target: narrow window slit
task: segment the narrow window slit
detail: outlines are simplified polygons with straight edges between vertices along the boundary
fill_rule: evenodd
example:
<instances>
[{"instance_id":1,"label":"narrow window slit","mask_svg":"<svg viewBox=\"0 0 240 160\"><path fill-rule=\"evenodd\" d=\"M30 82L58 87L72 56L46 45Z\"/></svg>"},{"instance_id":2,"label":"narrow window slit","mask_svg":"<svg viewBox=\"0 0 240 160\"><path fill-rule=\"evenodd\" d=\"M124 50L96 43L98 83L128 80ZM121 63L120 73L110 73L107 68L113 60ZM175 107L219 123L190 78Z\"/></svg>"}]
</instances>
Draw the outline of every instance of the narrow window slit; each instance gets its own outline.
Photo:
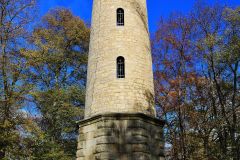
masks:
<instances>
[{"instance_id":1,"label":"narrow window slit","mask_svg":"<svg viewBox=\"0 0 240 160\"><path fill-rule=\"evenodd\" d=\"M117 78L125 78L125 61L124 57L121 56L117 58Z\"/></svg>"},{"instance_id":2,"label":"narrow window slit","mask_svg":"<svg viewBox=\"0 0 240 160\"><path fill-rule=\"evenodd\" d=\"M117 26L124 26L124 10L122 8L118 8L117 11Z\"/></svg>"}]
</instances>

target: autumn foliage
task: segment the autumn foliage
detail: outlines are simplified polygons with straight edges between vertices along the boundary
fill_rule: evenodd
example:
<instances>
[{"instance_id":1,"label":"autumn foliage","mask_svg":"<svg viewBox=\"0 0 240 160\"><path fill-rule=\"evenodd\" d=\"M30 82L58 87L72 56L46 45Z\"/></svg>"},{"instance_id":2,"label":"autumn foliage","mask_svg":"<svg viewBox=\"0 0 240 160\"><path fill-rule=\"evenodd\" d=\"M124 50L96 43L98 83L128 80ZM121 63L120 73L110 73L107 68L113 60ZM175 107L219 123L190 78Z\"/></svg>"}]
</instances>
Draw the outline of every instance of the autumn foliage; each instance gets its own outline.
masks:
<instances>
[{"instance_id":1,"label":"autumn foliage","mask_svg":"<svg viewBox=\"0 0 240 160\"><path fill-rule=\"evenodd\" d=\"M90 30L86 23L78 17L73 15L68 9L60 8L52 9L36 23L32 23L37 19L36 8L36 2L32 0L0 0L0 159L8 160L66 160L75 159L78 130L77 121L83 118L87 63ZM192 11L186 14L174 13L167 18L163 18L159 21L158 28L152 38L152 47L157 116L165 120L166 124L164 129L166 145L166 159L173 160L240 160L240 7L232 8L215 4L211 6L198 1Z\"/></svg>"},{"instance_id":2,"label":"autumn foliage","mask_svg":"<svg viewBox=\"0 0 240 160\"><path fill-rule=\"evenodd\" d=\"M163 117L166 121L166 155L168 159L179 160L198 159L221 160L233 159L236 160L240 159L240 100L240 88L239 84L240 60L240 8L232 9L216 5L210 6L201 3L197 3L194 9L188 14L174 13L168 18L161 20L153 39L153 52L156 100L159 117Z\"/></svg>"},{"instance_id":3,"label":"autumn foliage","mask_svg":"<svg viewBox=\"0 0 240 160\"><path fill-rule=\"evenodd\" d=\"M85 93L88 48L90 31L85 22L78 17L73 15L68 9L61 8L57 8L50 11L38 22L34 26L36 11L36 2L33 0L0 0L0 63L0 159L6 160L15 159L55 160L56 159L61 160L74 159L76 154L78 129L77 122L83 117Z\"/></svg>"}]
</instances>

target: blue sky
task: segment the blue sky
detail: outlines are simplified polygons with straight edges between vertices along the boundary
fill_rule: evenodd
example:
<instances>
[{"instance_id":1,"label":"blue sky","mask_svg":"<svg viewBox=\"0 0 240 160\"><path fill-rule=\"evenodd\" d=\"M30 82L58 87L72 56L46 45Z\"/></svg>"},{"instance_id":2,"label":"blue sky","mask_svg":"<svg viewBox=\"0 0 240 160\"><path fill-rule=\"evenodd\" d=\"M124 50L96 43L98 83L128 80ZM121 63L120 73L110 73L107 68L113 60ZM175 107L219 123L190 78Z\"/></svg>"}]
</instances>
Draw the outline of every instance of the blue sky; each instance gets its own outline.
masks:
<instances>
[{"instance_id":1,"label":"blue sky","mask_svg":"<svg viewBox=\"0 0 240 160\"><path fill-rule=\"evenodd\" d=\"M156 30L158 20L159 20L161 16L166 17L171 13L174 12L181 12L185 13L189 11L193 7L196 0L147 0L148 6L149 21L150 31L153 32ZM65 7L70 9L75 15L79 16L86 21L90 23L91 19L92 0L39 0L39 2L40 16L44 15L49 9L56 7ZM240 6L240 0L209 0L206 2L211 3L219 3L233 7Z\"/></svg>"}]
</instances>

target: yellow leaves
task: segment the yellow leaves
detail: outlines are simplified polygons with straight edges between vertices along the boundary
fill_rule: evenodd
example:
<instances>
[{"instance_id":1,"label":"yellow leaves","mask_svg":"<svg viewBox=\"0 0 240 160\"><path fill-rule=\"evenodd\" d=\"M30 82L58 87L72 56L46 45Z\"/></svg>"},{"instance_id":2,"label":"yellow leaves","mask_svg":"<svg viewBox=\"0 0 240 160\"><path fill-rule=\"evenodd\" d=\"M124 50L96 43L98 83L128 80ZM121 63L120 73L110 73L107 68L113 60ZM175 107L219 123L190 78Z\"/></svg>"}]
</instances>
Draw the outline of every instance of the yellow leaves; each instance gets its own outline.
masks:
<instances>
[{"instance_id":1,"label":"yellow leaves","mask_svg":"<svg viewBox=\"0 0 240 160\"><path fill-rule=\"evenodd\" d=\"M22 126L25 132L32 135L33 136L34 136L39 139L44 139L45 137L44 133L40 127L33 118L29 117L26 117Z\"/></svg>"},{"instance_id":2,"label":"yellow leaves","mask_svg":"<svg viewBox=\"0 0 240 160\"><path fill-rule=\"evenodd\" d=\"M65 9L61 8L57 8L57 9L52 10L47 14L43 20L46 26L46 29L53 31L54 35L50 38L55 38L56 35L61 36L65 35L64 36L64 40L68 39L69 40L74 40L78 39L80 40L84 39L87 40L85 35L89 35L89 28L87 28L83 21L77 17L76 17L72 14L70 10Z\"/></svg>"},{"instance_id":3,"label":"yellow leaves","mask_svg":"<svg viewBox=\"0 0 240 160\"><path fill-rule=\"evenodd\" d=\"M206 37L205 42L209 48L212 48L216 43L216 35L210 34L209 33Z\"/></svg>"},{"instance_id":4,"label":"yellow leaves","mask_svg":"<svg viewBox=\"0 0 240 160\"><path fill-rule=\"evenodd\" d=\"M6 119L1 126L1 128L11 128L13 125L10 121Z\"/></svg>"},{"instance_id":5,"label":"yellow leaves","mask_svg":"<svg viewBox=\"0 0 240 160\"><path fill-rule=\"evenodd\" d=\"M177 98L178 96L178 92L176 91L171 91L168 93L168 97L169 96L172 98Z\"/></svg>"},{"instance_id":6,"label":"yellow leaves","mask_svg":"<svg viewBox=\"0 0 240 160\"><path fill-rule=\"evenodd\" d=\"M66 9L59 8L51 11L43 18L42 25L35 29L32 38L32 42L35 46L34 50L31 53L32 58L39 62L56 64L57 63L61 65L62 63L67 62L69 57L72 58L71 56L75 56L74 52L79 52L78 57L81 53L82 49L88 51L89 33L90 33L89 28L87 28L83 21L77 17L74 16L70 11ZM75 58L70 61L76 60L76 56ZM80 63L80 57L79 60Z\"/></svg>"},{"instance_id":7,"label":"yellow leaves","mask_svg":"<svg viewBox=\"0 0 240 160\"><path fill-rule=\"evenodd\" d=\"M236 23L240 24L240 7L236 8L235 10L230 8L225 8L224 12L223 13L225 20L235 24L238 24Z\"/></svg>"}]
</instances>

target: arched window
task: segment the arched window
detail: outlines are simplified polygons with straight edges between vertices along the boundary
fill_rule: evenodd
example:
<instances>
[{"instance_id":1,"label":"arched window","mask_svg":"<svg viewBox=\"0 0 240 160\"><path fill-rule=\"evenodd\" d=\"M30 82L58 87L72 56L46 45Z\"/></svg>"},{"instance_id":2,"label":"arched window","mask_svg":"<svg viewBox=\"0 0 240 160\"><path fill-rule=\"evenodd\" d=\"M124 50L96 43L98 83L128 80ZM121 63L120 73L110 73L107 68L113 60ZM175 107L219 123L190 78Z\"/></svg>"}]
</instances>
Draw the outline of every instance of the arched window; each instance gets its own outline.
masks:
<instances>
[{"instance_id":1,"label":"arched window","mask_svg":"<svg viewBox=\"0 0 240 160\"><path fill-rule=\"evenodd\" d=\"M117 78L125 78L125 61L124 57L121 56L117 58Z\"/></svg>"},{"instance_id":2,"label":"arched window","mask_svg":"<svg viewBox=\"0 0 240 160\"><path fill-rule=\"evenodd\" d=\"M124 10L122 8L118 8L117 11L117 26L124 26Z\"/></svg>"}]
</instances>

